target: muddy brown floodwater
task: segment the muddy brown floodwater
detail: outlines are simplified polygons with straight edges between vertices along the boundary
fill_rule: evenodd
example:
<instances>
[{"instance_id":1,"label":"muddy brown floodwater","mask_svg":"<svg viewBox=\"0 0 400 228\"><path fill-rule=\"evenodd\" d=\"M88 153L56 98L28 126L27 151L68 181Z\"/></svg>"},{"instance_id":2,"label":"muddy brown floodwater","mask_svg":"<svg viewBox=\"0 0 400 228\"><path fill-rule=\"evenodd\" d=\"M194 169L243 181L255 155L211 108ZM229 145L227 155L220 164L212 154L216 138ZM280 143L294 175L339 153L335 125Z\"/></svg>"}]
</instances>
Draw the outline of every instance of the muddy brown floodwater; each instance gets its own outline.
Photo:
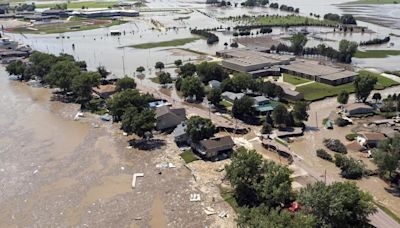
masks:
<instances>
[{"instance_id":1,"label":"muddy brown floodwater","mask_svg":"<svg viewBox=\"0 0 400 228\"><path fill-rule=\"evenodd\" d=\"M202 227L212 225L213 219L205 216L201 204L189 202L190 194L195 191L191 173L180 160L174 160L175 168L161 170L156 164L166 160L165 153L167 146L172 157L177 157L179 150L174 151L172 145L165 136L158 136L164 139L163 145L151 151L143 151L127 148L129 138L123 135L115 124L99 122L98 117L87 114L81 121L72 121L79 106L49 101L51 94L49 89L33 88L19 82L9 81L3 67L0 67L0 223L0 227L168 227ZM135 189L131 189L132 173L143 172L145 177L138 179ZM100 125L95 129L94 124Z\"/></svg>"}]
</instances>

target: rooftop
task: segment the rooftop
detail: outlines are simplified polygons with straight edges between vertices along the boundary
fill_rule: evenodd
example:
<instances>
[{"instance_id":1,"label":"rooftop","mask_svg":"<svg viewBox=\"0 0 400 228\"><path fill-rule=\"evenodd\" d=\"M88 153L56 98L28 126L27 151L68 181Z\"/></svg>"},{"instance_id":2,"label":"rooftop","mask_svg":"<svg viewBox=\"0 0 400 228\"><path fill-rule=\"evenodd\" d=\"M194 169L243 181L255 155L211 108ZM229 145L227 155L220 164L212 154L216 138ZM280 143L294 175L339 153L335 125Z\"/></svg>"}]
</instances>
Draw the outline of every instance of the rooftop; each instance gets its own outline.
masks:
<instances>
[{"instance_id":1,"label":"rooftop","mask_svg":"<svg viewBox=\"0 0 400 228\"><path fill-rule=\"evenodd\" d=\"M225 136L223 137L215 138L202 140L200 143L207 151L220 151L229 149L233 148L235 144L231 137L229 136Z\"/></svg>"},{"instance_id":2,"label":"rooftop","mask_svg":"<svg viewBox=\"0 0 400 228\"><path fill-rule=\"evenodd\" d=\"M386 138L384 134L383 133L375 132L361 132L358 134L364 137L368 140L375 140L379 141L380 140L384 140Z\"/></svg>"}]
</instances>

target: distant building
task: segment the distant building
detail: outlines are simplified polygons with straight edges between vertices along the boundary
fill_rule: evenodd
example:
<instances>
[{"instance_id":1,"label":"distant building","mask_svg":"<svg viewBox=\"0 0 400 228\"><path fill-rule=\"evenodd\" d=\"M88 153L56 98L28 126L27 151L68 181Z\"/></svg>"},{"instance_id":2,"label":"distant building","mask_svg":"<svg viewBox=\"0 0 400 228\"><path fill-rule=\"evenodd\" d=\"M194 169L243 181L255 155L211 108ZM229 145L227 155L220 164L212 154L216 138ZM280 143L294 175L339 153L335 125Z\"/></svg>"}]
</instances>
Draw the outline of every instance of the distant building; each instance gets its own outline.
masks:
<instances>
[{"instance_id":1,"label":"distant building","mask_svg":"<svg viewBox=\"0 0 400 228\"><path fill-rule=\"evenodd\" d=\"M361 115L370 114L374 113L374 109L370 106L363 103L351 103L353 104L348 104L344 106L344 111L346 115L351 116Z\"/></svg>"},{"instance_id":2,"label":"distant building","mask_svg":"<svg viewBox=\"0 0 400 228\"><path fill-rule=\"evenodd\" d=\"M156 129L161 131L175 128L184 121L186 120L186 109L182 108L173 109L168 106L164 106L157 108L155 112L156 114L156 121L157 119L156 125Z\"/></svg>"},{"instance_id":3,"label":"distant building","mask_svg":"<svg viewBox=\"0 0 400 228\"><path fill-rule=\"evenodd\" d=\"M246 95L243 93L235 93L227 91L221 94L222 98L228 101L229 102L233 103L236 99L240 99L244 96Z\"/></svg>"},{"instance_id":4,"label":"distant building","mask_svg":"<svg viewBox=\"0 0 400 228\"><path fill-rule=\"evenodd\" d=\"M378 144L380 142L386 138L384 134L377 132L360 132L362 133L358 133L356 140L361 146L365 146L371 148L376 147Z\"/></svg>"},{"instance_id":5,"label":"distant building","mask_svg":"<svg viewBox=\"0 0 400 228\"><path fill-rule=\"evenodd\" d=\"M46 10L41 13L43 17L44 16L50 16L62 18L66 18L69 17L72 12L71 10L54 9L50 9Z\"/></svg>"},{"instance_id":6,"label":"distant building","mask_svg":"<svg viewBox=\"0 0 400 228\"><path fill-rule=\"evenodd\" d=\"M231 137L229 136L223 136L225 137L220 137L209 139L201 140L197 145L196 143L195 149L197 152L203 156L208 159L214 158L225 153L230 154L235 144Z\"/></svg>"},{"instance_id":7,"label":"distant building","mask_svg":"<svg viewBox=\"0 0 400 228\"><path fill-rule=\"evenodd\" d=\"M334 86L348 83L353 81L358 74L358 73L346 70L342 68L328 66L320 64L314 61L309 61L303 60L301 61L294 61L287 65L280 66L281 72L315 81L326 84L332 85Z\"/></svg>"},{"instance_id":8,"label":"distant building","mask_svg":"<svg viewBox=\"0 0 400 228\"><path fill-rule=\"evenodd\" d=\"M116 93L116 86L112 84L109 84L105 85L99 85L98 87L94 87L93 86L92 91L100 97L104 99L106 99L108 98L115 93Z\"/></svg>"},{"instance_id":9,"label":"distant building","mask_svg":"<svg viewBox=\"0 0 400 228\"><path fill-rule=\"evenodd\" d=\"M106 17L104 18L111 17L135 17L139 16L139 12L134 10L120 10L106 9L104 10L87 10L73 11L75 12L71 13L71 16L75 16L89 18L99 18Z\"/></svg>"}]
</instances>

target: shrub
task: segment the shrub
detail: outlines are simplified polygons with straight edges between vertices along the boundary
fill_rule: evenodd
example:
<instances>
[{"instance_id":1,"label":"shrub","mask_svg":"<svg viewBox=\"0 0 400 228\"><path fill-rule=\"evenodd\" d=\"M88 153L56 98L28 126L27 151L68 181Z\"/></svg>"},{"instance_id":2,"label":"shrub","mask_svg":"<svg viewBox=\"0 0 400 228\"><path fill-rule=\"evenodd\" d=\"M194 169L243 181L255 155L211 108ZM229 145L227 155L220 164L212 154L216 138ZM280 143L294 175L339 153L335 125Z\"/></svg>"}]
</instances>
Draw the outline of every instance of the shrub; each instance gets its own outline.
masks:
<instances>
[{"instance_id":1,"label":"shrub","mask_svg":"<svg viewBox=\"0 0 400 228\"><path fill-rule=\"evenodd\" d=\"M356 139L357 135L358 134L353 133L349 133L351 134L348 134L345 136L347 140L352 141L354 141Z\"/></svg>"},{"instance_id":2,"label":"shrub","mask_svg":"<svg viewBox=\"0 0 400 228\"><path fill-rule=\"evenodd\" d=\"M341 153L343 154L347 154L347 150L343 143L341 143L341 141L337 139L325 139L323 142L326 147L331 150L335 152Z\"/></svg>"},{"instance_id":3,"label":"shrub","mask_svg":"<svg viewBox=\"0 0 400 228\"><path fill-rule=\"evenodd\" d=\"M352 123L349 122L349 121L342 118L338 118L335 120L335 124L340 127L344 127Z\"/></svg>"},{"instance_id":4,"label":"shrub","mask_svg":"<svg viewBox=\"0 0 400 228\"><path fill-rule=\"evenodd\" d=\"M347 179L359 179L361 178L368 173L368 171L364 163L353 158L338 154L335 154L335 165L341 169L341 176Z\"/></svg>"},{"instance_id":5,"label":"shrub","mask_svg":"<svg viewBox=\"0 0 400 228\"><path fill-rule=\"evenodd\" d=\"M332 161L333 161L333 159L331 155L323 149L319 149L316 151L316 155L321 158L325 160Z\"/></svg>"}]
</instances>

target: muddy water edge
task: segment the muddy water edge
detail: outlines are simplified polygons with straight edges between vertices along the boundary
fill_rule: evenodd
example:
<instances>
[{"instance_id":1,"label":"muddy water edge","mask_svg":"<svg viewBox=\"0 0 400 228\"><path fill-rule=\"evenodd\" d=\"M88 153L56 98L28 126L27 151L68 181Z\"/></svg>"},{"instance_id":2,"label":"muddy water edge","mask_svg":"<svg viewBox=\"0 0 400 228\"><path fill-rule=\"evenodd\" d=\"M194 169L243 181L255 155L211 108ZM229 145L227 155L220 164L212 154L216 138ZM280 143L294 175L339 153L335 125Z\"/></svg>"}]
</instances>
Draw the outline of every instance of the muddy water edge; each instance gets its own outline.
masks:
<instances>
[{"instance_id":1,"label":"muddy water edge","mask_svg":"<svg viewBox=\"0 0 400 228\"><path fill-rule=\"evenodd\" d=\"M166 146L152 151L143 151L126 148L128 138L122 135L115 124L99 122L97 117L89 115L80 121L72 120L79 107L73 104L66 104L50 101L51 93L49 89L29 87L23 83L9 80L4 68L0 66L0 227L81 227L85 226L106 227L164 227L203 227L211 222L202 215L201 205L189 203L189 196L193 191L190 172L183 166L159 172L155 163L164 160L162 152ZM138 181L136 190L131 188L132 173L142 172L146 175ZM100 126L95 129L94 124Z\"/></svg>"}]
</instances>

